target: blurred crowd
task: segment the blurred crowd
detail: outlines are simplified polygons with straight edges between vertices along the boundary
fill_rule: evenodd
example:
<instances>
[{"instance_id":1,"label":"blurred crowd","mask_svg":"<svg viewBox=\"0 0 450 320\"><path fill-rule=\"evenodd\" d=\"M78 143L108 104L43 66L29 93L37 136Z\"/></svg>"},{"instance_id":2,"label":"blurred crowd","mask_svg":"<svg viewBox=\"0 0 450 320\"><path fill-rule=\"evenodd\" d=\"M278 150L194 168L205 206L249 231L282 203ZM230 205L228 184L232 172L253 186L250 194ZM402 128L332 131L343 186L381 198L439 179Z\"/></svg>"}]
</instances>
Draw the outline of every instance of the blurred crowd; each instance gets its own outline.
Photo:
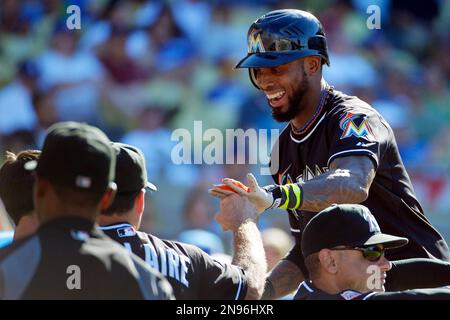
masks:
<instances>
[{"instance_id":1,"label":"blurred crowd","mask_svg":"<svg viewBox=\"0 0 450 320\"><path fill-rule=\"evenodd\" d=\"M145 153L149 178L160 189L157 193L149 194L142 229L162 236L211 244L210 253L229 253L229 240L224 238L213 219L218 203L205 190L225 176L244 179L247 172L259 173L258 166L242 165L175 165L171 159L172 148L179 142L170 140L174 129L185 128L192 133L194 120L201 120L203 129L250 128L272 129L285 127L272 120L265 97L252 87L245 71L233 70L234 64L246 54L246 35L250 23L264 13L277 8L296 8L313 12L323 23L328 39L331 67L325 67L324 78L338 90L356 95L374 106L393 127L402 156L425 212L450 241L450 95L450 0L431 0L423 3L385 0L374 1L362 0L259 1L143 0L85 0L71 1L49 0L1 0L0 5L0 150L3 157L5 149L15 152L25 149L41 147L46 128L57 121L76 120L98 126L113 140L138 146ZM282 252L291 245L278 233L289 232L286 218L269 212L261 220L261 227L267 230L267 249ZM367 26L367 6L377 4L381 10L381 29L370 30ZM71 3L80 7L81 29L69 30L65 22L71 14L65 10ZM267 176L261 178L262 184L270 184L271 178ZM212 239L219 235L219 243ZM186 230L197 231L186 234Z\"/></svg>"}]
</instances>

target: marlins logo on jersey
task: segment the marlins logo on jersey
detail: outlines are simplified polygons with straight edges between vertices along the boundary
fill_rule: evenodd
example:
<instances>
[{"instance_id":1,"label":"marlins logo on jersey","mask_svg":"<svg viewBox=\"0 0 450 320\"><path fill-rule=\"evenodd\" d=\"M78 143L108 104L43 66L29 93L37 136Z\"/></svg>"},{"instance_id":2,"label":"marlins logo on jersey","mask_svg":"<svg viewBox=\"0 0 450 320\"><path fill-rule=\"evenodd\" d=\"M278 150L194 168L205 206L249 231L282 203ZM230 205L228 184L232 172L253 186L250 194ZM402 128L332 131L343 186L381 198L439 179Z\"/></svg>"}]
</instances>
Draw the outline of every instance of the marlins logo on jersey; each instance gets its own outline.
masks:
<instances>
[{"instance_id":1,"label":"marlins logo on jersey","mask_svg":"<svg viewBox=\"0 0 450 320\"><path fill-rule=\"evenodd\" d=\"M350 113L352 112L347 112L342 119L339 124L343 132L340 139L348 138L352 136L359 138L364 137L370 139L373 135L372 130L365 115L361 115ZM355 124L359 122L359 125Z\"/></svg>"}]
</instances>

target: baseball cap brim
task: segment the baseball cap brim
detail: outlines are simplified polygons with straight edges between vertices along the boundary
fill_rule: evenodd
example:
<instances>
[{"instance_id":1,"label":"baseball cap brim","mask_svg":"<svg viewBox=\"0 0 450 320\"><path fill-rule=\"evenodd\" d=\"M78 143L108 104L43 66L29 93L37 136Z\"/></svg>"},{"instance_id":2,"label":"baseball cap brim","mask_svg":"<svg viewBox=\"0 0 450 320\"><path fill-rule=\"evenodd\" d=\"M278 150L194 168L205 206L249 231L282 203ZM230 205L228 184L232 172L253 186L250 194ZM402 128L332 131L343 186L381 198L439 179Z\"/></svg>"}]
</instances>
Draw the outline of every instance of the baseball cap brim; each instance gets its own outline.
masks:
<instances>
[{"instance_id":1,"label":"baseball cap brim","mask_svg":"<svg viewBox=\"0 0 450 320\"><path fill-rule=\"evenodd\" d=\"M406 245L409 241L407 238L399 237L391 235L381 233L377 233L377 234L372 235L369 239L364 242L363 246L369 246L374 245L381 244L387 249L397 248Z\"/></svg>"}]
</instances>

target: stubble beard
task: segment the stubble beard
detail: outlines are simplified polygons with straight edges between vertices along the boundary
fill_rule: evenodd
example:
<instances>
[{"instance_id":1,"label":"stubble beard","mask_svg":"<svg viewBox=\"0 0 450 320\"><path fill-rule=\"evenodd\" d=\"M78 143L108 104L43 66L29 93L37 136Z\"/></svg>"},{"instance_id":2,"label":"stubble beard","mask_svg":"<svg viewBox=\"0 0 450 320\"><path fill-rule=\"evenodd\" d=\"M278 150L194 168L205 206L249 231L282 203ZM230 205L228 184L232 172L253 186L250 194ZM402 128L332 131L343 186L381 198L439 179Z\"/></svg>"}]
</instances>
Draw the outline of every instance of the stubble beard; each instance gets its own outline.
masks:
<instances>
[{"instance_id":1,"label":"stubble beard","mask_svg":"<svg viewBox=\"0 0 450 320\"><path fill-rule=\"evenodd\" d=\"M302 101L306 93L309 89L309 84L307 80L307 75L302 66L303 77L301 81L292 95L288 97L288 109L285 111L281 111L280 108L272 108L272 118L278 122L286 122L290 121L296 117L301 110Z\"/></svg>"}]
</instances>

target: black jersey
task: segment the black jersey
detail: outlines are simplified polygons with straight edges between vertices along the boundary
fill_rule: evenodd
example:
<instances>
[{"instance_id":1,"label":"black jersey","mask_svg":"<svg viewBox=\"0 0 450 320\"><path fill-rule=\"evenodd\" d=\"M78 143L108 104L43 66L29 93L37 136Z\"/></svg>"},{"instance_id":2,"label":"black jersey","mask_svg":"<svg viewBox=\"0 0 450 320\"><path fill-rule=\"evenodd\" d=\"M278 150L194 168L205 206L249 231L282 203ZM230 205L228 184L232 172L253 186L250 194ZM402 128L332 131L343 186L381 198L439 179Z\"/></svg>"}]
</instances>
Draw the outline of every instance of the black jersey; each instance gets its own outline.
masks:
<instances>
[{"instance_id":1,"label":"black jersey","mask_svg":"<svg viewBox=\"0 0 450 320\"><path fill-rule=\"evenodd\" d=\"M413 289L404 291L386 292L376 292L374 291L363 293L353 290L345 290L336 294L329 294L314 287L311 281L306 280L301 283L295 296L294 295L294 300L450 300L450 289L444 287L440 288Z\"/></svg>"},{"instance_id":2,"label":"black jersey","mask_svg":"<svg viewBox=\"0 0 450 320\"><path fill-rule=\"evenodd\" d=\"M231 300L244 299L247 291L247 284L245 272L237 266L216 261L203 251L195 246L175 241L163 240L149 234L135 230L128 222L98 227L113 239L122 244L130 251L139 256L151 266L166 276L173 288L176 299L221 300Z\"/></svg>"},{"instance_id":3,"label":"black jersey","mask_svg":"<svg viewBox=\"0 0 450 320\"><path fill-rule=\"evenodd\" d=\"M273 150L271 162L279 164L277 171L272 177L277 184L305 182L327 171L330 164L336 158L350 156L367 156L373 161L376 174L369 191L368 199L362 203L372 211L383 232L410 239L407 246L387 251L387 256L390 260L417 257L433 257L450 261L449 249L439 232L431 226L415 196L412 185L401 159L392 129L379 113L366 103L355 97L346 95L329 87L322 92L321 102L315 115L303 129L296 130L289 124L282 132L275 147L280 151ZM302 230L315 213L301 210L289 210L289 217L292 233L296 239L297 246L288 259L294 262L305 271L299 246ZM279 154L279 162L274 156Z\"/></svg>"},{"instance_id":4,"label":"black jersey","mask_svg":"<svg viewBox=\"0 0 450 320\"><path fill-rule=\"evenodd\" d=\"M39 228L36 234L3 248L0 252L0 299L118 299L122 300L127 299L139 300L144 299L166 299L173 298L173 294L169 284L162 275L153 270L138 257L130 253L94 227L94 223L80 218L61 218L47 223Z\"/></svg>"}]
</instances>

